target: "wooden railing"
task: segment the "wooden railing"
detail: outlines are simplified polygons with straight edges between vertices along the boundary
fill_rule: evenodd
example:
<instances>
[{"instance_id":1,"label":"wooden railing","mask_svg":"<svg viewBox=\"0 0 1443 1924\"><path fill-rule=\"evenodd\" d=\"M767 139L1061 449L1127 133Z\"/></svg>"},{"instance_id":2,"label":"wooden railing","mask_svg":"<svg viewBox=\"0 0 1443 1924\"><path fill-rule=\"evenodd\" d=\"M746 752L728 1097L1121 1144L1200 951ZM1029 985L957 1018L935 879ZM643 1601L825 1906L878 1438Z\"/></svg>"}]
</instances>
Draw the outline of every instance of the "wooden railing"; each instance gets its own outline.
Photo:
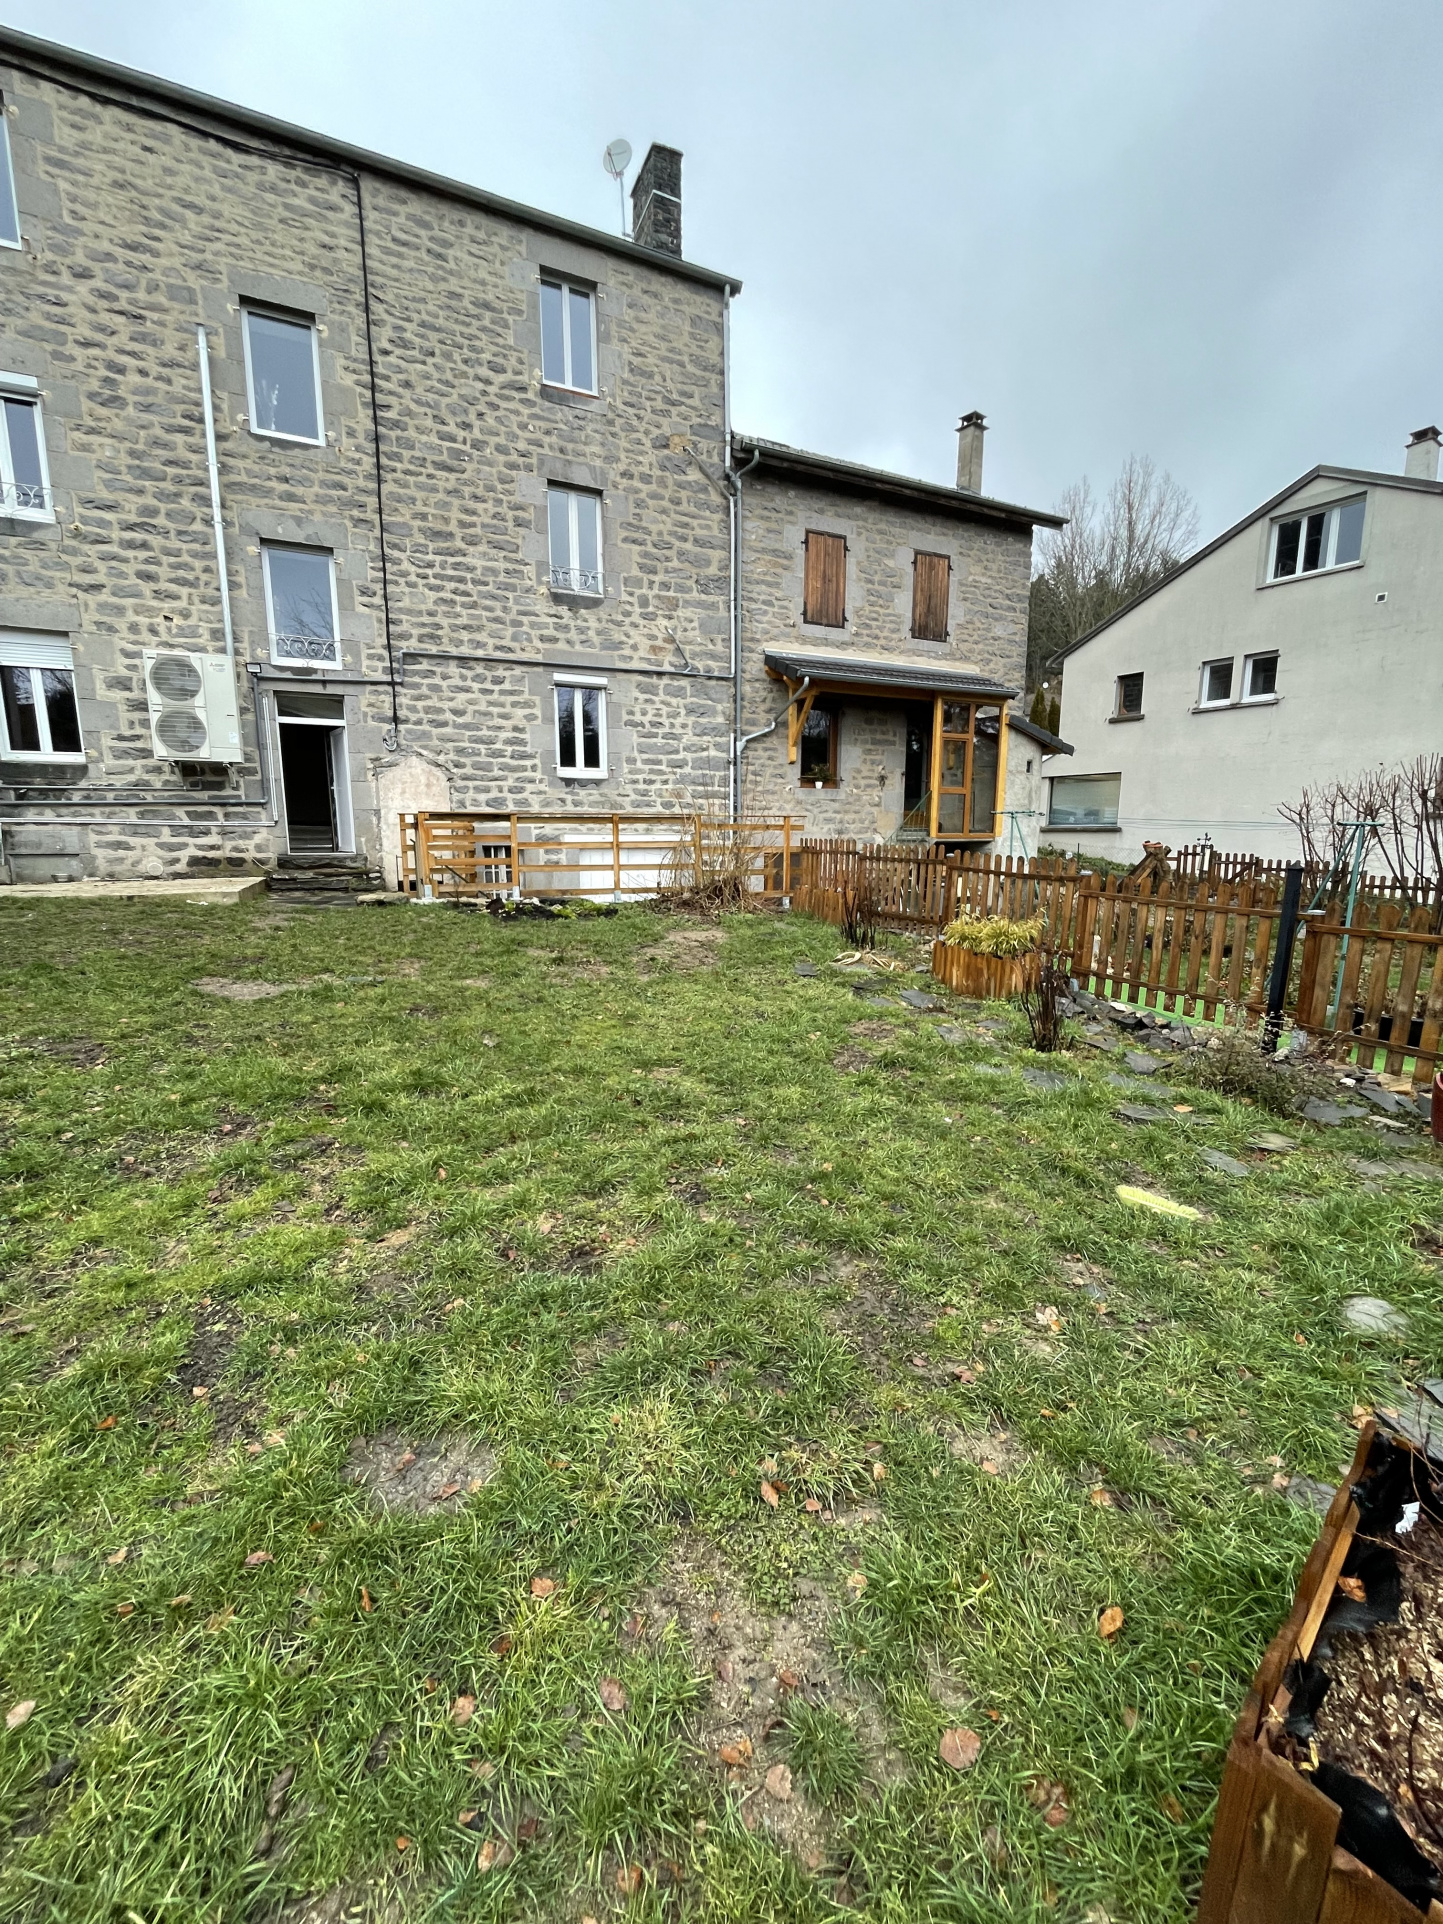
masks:
<instances>
[{"instance_id":1,"label":"wooden railing","mask_svg":"<svg viewBox=\"0 0 1443 1924\"><path fill-rule=\"evenodd\" d=\"M693 889L726 880L762 900L782 900L792 893L796 832L792 819L730 823L695 814L489 813L480 810L403 814L400 818L400 870L402 891L435 897L582 896L607 900L641 899L669 888Z\"/></svg>"}]
</instances>

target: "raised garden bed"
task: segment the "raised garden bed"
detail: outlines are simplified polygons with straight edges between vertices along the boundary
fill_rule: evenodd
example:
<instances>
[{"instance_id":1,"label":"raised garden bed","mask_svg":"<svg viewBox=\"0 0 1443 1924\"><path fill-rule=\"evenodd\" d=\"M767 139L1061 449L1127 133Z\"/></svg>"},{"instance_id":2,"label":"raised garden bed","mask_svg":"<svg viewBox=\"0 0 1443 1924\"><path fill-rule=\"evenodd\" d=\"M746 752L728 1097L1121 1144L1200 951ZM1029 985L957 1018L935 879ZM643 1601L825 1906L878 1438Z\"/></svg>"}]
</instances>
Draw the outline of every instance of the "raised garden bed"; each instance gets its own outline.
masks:
<instances>
[{"instance_id":1,"label":"raised garden bed","mask_svg":"<svg viewBox=\"0 0 1443 1924\"><path fill-rule=\"evenodd\" d=\"M1365 1425L1350 1472L1336 1494L1301 1579L1292 1611L1257 1672L1230 1744L1198 1917L1199 1924L1406 1924L1443 1919L1443 1587L1443 1406L1431 1422L1427 1397L1417 1399L1415 1418Z\"/></svg>"},{"instance_id":2,"label":"raised garden bed","mask_svg":"<svg viewBox=\"0 0 1443 1924\"><path fill-rule=\"evenodd\" d=\"M1007 1000L1019 998L1024 989L1035 984L1040 961L1037 950L1017 957L980 954L939 941L932 946L932 974L956 994L984 1000Z\"/></svg>"}]
</instances>

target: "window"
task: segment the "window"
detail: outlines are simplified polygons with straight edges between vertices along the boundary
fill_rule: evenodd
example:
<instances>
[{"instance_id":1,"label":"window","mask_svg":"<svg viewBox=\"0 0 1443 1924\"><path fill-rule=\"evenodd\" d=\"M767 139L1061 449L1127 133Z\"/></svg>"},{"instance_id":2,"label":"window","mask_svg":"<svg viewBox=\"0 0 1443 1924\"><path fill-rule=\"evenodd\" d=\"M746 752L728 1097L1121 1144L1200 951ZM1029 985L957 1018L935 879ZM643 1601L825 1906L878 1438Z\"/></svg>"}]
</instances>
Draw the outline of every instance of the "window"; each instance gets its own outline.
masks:
<instances>
[{"instance_id":1,"label":"window","mask_svg":"<svg viewBox=\"0 0 1443 1924\"><path fill-rule=\"evenodd\" d=\"M1201 706L1222 705L1231 702L1234 664L1232 658L1224 658L1203 663L1199 702Z\"/></svg>"},{"instance_id":2,"label":"window","mask_svg":"<svg viewBox=\"0 0 1443 1924\"><path fill-rule=\"evenodd\" d=\"M912 638L939 641L947 640L951 565L950 556L918 551L914 555Z\"/></svg>"},{"instance_id":3,"label":"window","mask_svg":"<svg viewBox=\"0 0 1443 1924\"><path fill-rule=\"evenodd\" d=\"M1270 577L1277 580L1354 564L1360 560L1365 507L1365 499L1359 499L1273 523Z\"/></svg>"},{"instance_id":4,"label":"window","mask_svg":"<svg viewBox=\"0 0 1443 1924\"><path fill-rule=\"evenodd\" d=\"M38 383L33 377L0 374L0 515L38 520L53 520L53 504L49 485Z\"/></svg>"},{"instance_id":5,"label":"window","mask_svg":"<svg viewBox=\"0 0 1443 1924\"><path fill-rule=\"evenodd\" d=\"M250 425L256 433L315 444L323 443L317 332L313 323L255 309L244 310L244 331Z\"/></svg>"},{"instance_id":6,"label":"window","mask_svg":"<svg viewBox=\"0 0 1443 1924\"><path fill-rule=\"evenodd\" d=\"M812 705L803 723L799 745L799 780L802 786L835 786L837 781L838 719L836 711Z\"/></svg>"},{"instance_id":7,"label":"window","mask_svg":"<svg viewBox=\"0 0 1443 1924\"><path fill-rule=\"evenodd\" d=\"M1278 658L1276 652L1245 657L1243 700L1261 700L1276 698Z\"/></svg>"},{"instance_id":8,"label":"window","mask_svg":"<svg viewBox=\"0 0 1443 1924\"><path fill-rule=\"evenodd\" d=\"M594 295L589 291L565 282L541 281L542 377L546 384L594 394L597 390L594 314Z\"/></svg>"},{"instance_id":9,"label":"window","mask_svg":"<svg viewBox=\"0 0 1443 1924\"><path fill-rule=\"evenodd\" d=\"M803 622L808 624L840 628L846 625L845 605L847 544L843 536L809 530L805 539Z\"/></svg>"},{"instance_id":10,"label":"window","mask_svg":"<svg viewBox=\"0 0 1443 1924\"><path fill-rule=\"evenodd\" d=\"M333 557L329 551L267 545L263 549L265 595L273 661L340 665Z\"/></svg>"},{"instance_id":11,"label":"window","mask_svg":"<svg viewBox=\"0 0 1443 1924\"><path fill-rule=\"evenodd\" d=\"M3 97L0 97L0 245L16 248L22 246L7 120L5 115Z\"/></svg>"},{"instance_id":12,"label":"window","mask_svg":"<svg viewBox=\"0 0 1443 1924\"><path fill-rule=\"evenodd\" d=\"M70 643L48 635L0 634L0 754L7 758L61 762L85 761L74 688L73 657Z\"/></svg>"},{"instance_id":13,"label":"window","mask_svg":"<svg viewBox=\"0 0 1443 1924\"><path fill-rule=\"evenodd\" d=\"M1114 719L1126 719L1141 718L1143 713L1143 699L1144 673L1134 672L1117 676L1116 686Z\"/></svg>"},{"instance_id":14,"label":"window","mask_svg":"<svg viewBox=\"0 0 1443 1924\"><path fill-rule=\"evenodd\" d=\"M554 589L600 597L603 592L601 522L601 502L598 496L553 486L548 489L548 511L550 584Z\"/></svg>"},{"instance_id":15,"label":"window","mask_svg":"<svg viewBox=\"0 0 1443 1924\"><path fill-rule=\"evenodd\" d=\"M1120 794L1121 773L1103 775L1055 777L1050 782L1050 812L1047 826L1080 828L1117 826Z\"/></svg>"},{"instance_id":16,"label":"window","mask_svg":"<svg viewBox=\"0 0 1443 1924\"><path fill-rule=\"evenodd\" d=\"M598 778L606 776L606 691L603 685L555 684L557 769L562 776L570 778Z\"/></svg>"}]
</instances>

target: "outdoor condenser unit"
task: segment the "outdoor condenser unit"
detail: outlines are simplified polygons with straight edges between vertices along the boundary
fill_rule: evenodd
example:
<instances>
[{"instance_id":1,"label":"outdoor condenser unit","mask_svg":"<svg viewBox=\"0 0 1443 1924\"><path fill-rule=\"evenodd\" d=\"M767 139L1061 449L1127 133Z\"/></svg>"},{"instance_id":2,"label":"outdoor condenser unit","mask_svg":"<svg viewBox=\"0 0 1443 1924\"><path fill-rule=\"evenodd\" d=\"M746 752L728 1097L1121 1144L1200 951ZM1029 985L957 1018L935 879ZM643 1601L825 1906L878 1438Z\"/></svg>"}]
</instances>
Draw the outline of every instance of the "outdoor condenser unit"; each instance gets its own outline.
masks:
<instances>
[{"instance_id":1,"label":"outdoor condenser unit","mask_svg":"<svg viewBox=\"0 0 1443 1924\"><path fill-rule=\"evenodd\" d=\"M161 760L221 763L234 763L243 760L234 675L225 655L171 650L144 651L145 679L154 755Z\"/></svg>"}]
</instances>

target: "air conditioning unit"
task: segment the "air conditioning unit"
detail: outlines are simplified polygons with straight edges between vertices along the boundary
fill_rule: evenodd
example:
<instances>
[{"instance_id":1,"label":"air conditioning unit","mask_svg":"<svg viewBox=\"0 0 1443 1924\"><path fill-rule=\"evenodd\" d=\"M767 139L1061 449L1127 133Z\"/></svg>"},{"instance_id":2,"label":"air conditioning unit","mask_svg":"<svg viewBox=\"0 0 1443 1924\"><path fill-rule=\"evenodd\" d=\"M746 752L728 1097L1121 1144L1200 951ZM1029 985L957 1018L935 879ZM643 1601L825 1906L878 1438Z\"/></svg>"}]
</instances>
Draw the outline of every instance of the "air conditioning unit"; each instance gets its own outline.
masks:
<instances>
[{"instance_id":1,"label":"air conditioning unit","mask_svg":"<svg viewBox=\"0 0 1443 1924\"><path fill-rule=\"evenodd\" d=\"M145 679L154 755L161 760L220 763L235 763L243 760L234 675L230 664L224 655L173 650L144 651Z\"/></svg>"}]
</instances>

